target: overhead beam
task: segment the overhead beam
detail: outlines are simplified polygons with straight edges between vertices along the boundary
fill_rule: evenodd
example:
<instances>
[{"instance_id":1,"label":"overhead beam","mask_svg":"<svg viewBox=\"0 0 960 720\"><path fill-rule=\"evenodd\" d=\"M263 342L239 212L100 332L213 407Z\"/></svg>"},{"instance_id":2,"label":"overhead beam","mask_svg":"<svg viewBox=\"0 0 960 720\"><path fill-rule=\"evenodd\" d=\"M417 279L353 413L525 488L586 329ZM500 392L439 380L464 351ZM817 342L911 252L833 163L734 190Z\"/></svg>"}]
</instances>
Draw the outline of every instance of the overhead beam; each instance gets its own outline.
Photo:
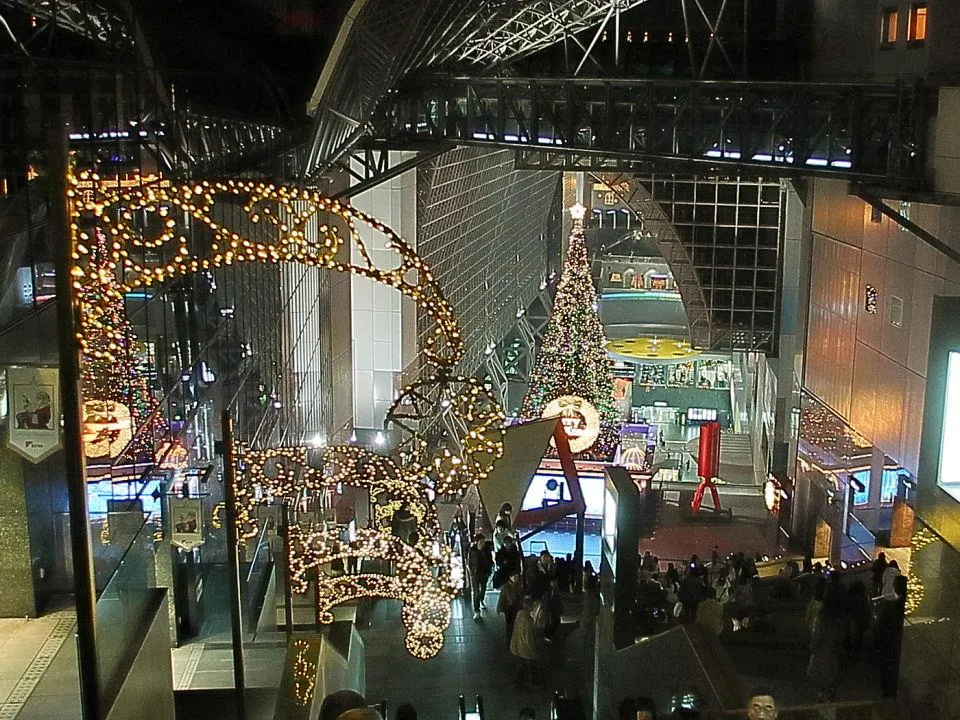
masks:
<instances>
[{"instance_id":1,"label":"overhead beam","mask_svg":"<svg viewBox=\"0 0 960 720\"><path fill-rule=\"evenodd\" d=\"M862 200L930 246L956 263L960 265L960 251L948 245L926 230L888 205L880 198L865 194L857 194Z\"/></svg>"}]
</instances>

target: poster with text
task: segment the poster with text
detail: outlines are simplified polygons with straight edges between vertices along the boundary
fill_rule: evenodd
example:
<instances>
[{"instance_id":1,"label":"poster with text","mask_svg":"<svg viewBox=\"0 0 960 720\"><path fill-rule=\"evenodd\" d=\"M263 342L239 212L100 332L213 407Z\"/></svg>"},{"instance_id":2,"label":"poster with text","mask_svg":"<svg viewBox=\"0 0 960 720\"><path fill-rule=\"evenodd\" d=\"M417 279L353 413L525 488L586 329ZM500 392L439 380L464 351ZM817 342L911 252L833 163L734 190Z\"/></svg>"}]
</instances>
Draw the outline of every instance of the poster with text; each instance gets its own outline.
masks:
<instances>
[{"instance_id":1,"label":"poster with text","mask_svg":"<svg viewBox=\"0 0 960 720\"><path fill-rule=\"evenodd\" d=\"M7 394L9 417L8 447L36 464L61 448L59 396L59 370L55 368L11 368L7 369Z\"/></svg>"},{"instance_id":2,"label":"poster with text","mask_svg":"<svg viewBox=\"0 0 960 720\"><path fill-rule=\"evenodd\" d=\"M170 513L172 534L171 539L172 544L186 550L191 550L203 544L201 513L202 513L201 498L170 498Z\"/></svg>"}]
</instances>

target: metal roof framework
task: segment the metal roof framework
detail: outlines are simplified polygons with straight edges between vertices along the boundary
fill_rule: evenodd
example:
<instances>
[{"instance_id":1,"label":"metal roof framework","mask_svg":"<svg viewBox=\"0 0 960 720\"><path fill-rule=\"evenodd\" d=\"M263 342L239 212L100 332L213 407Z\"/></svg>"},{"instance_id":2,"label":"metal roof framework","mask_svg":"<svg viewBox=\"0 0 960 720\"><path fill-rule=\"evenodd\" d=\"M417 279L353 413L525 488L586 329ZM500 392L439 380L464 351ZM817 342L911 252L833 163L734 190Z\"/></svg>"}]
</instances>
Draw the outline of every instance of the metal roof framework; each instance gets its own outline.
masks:
<instances>
[{"instance_id":1,"label":"metal roof framework","mask_svg":"<svg viewBox=\"0 0 960 720\"><path fill-rule=\"evenodd\" d=\"M304 165L304 178L313 178L339 160L368 131L368 125L382 99L390 95L400 80L416 70L458 68L486 74L568 38L609 18L612 13L627 10L647 0L484 0L478 3L474 0L355 0L341 29L306 110L314 119L313 134Z\"/></svg>"}]
</instances>

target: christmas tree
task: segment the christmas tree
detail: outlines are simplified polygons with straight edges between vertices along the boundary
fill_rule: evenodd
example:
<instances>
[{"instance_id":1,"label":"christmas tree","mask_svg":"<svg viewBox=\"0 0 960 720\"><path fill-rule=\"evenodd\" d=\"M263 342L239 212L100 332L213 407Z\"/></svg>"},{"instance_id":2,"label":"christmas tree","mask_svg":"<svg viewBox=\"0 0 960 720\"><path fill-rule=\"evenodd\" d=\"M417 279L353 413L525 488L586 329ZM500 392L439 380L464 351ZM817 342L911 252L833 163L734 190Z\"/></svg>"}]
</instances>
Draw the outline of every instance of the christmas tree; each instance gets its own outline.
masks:
<instances>
[{"instance_id":1,"label":"christmas tree","mask_svg":"<svg viewBox=\"0 0 960 720\"><path fill-rule=\"evenodd\" d=\"M574 224L550 319L532 371L528 391L521 406L520 418L535 419L545 416L559 415L571 440L571 449L579 458L610 459L619 440L620 419L614 404L609 360L605 349L606 337L598 315L598 297L592 281L585 243L582 206L571 208Z\"/></svg>"},{"instance_id":2,"label":"christmas tree","mask_svg":"<svg viewBox=\"0 0 960 720\"><path fill-rule=\"evenodd\" d=\"M99 227L94 228L91 247L81 246L80 263L84 270L78 294L83 325L81 343L82 358L81 369L84 410L84 439L88 457L115 457L125 449L132 438L136 435L132 448L125 454L130 459L142 459L154 451L154 433L145 428L138 435L138 430L148 422L158 428L162 426L162 418L157 415L151 418L158 404L138 366L136 337L126 316L123 289L115 274L118 262L113 258L105 233Z\"/></svg>"}]
</instances>

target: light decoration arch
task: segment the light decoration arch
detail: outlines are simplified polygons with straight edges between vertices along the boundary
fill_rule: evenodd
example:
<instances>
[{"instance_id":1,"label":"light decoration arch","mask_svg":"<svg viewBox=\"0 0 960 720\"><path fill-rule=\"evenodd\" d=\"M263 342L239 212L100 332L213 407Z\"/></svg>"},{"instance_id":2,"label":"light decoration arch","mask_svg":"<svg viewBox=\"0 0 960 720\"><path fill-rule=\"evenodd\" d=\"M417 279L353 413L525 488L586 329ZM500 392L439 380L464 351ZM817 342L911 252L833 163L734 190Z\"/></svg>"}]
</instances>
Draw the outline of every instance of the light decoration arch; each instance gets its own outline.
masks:
<instances>
[{"instance_id":1,"label":"light decoration arch","mask_svg":"<svg viewBox=\"0 0 960 720\"><path fill-rule=\"evenodd\" d=\"M110 248L109 272L121 281L121 293L162 284L178 277L240 263L294 262L363 276L394 288L411 299L433 320L433 331L420 350L434 373L423 382L408 386L398 397L398 409L403 398L431 394L449 397L457 439L452 453L418 441L407 447L402 468L390 458L351 445L325 448L289 447L257 449L236 445L237 528L242 536L257 534L256 506L272 500L292 501L303 487L327 492L341 483L362 487L381 499L370 527L358 530L354 541L342 542L336 528L308 532L295 525L290 531L291 588L305 592L309 576L316 576L321 621L333 622L332 607L363 596L400 599L408 649L415 657L428 658L438 654L451 618L450 602L463 586L463 568L444 543L431 491L456 492L478 482L502 454L503 411L479 382L453 372L465 352L457 321L430 268L405 241L376 218L311 190L252 180L197 181L179 184L157 181L133 187L112 188L90 171L67 175L73 262L72 282L80 324L77 342L88 352L87 330L103 320L104 312L83 289L97 284L96 270L89 261L94 225L108 237ZM368 572L337 577L328 570L332 562L348 558L378 558L392 567L392 574ZM383 234L395 257L392 267L377 266L360 235L361 225ZM391 517L404 502L419 522L417 537L410 545L390 534ZM205 228L209 246L200 247L193 238L195 228ZM137 224L146 217L153 234L146 235ZM229 221L239 214L243 226L233 228ZM343 256L358 256L359 262L342 262ZM147 264L146 250L158 259ZM109 358L110 348L96 348Z\"/></svg>"}]
</instances>

